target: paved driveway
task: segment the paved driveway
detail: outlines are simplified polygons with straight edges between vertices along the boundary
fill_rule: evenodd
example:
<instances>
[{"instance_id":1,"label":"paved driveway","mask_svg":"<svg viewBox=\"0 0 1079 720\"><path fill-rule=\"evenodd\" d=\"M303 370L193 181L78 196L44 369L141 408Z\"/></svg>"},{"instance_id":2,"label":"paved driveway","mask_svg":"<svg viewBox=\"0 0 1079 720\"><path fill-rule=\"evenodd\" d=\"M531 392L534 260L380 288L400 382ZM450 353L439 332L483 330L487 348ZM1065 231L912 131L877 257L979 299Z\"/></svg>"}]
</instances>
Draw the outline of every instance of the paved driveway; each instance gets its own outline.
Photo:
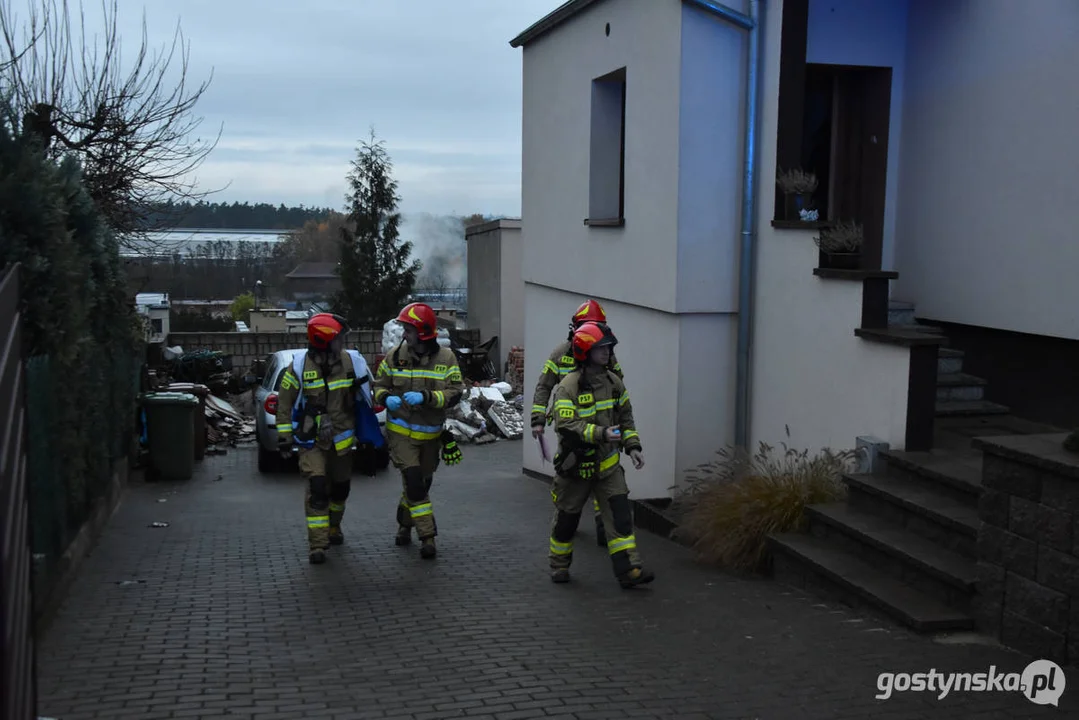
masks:
<instances>
[{"instance_id":1,"label":"paved driveway","mask_svg":"<svg viewBox=\"0 0 1079 720\"><path fill-rule=\"evenodd\" d=\"M545 574L550 493L544 484L519 474L521 443L465 448L465 462L439 472L432 495L441 532L438 560L421 561L417 547L395 548L392 541L399 480L391 473L355 479L344 526L348 544L333 550L326 566L310 566L306 559L301 485L297 475L267 477L257 474L253 449L233 449L227 456L207 457L190 483L133 485L39 649L40 714L63 720L98 718L410 719L469 718L473 720L647 718L923 718L1074 717L1079 707L1079 678L1071 674L1060 708L1037 706L1015 693L954 693L941 701L927 693L898 693L889 700L874 700L879 672L980 671L1020 672L1030 659L1001 649L976 645L945 645L881 624L769 582L739 580L693 564L685 549L642 531L638 543L659 578L650 588L623 592L613 580L604 551L582 534L573 584L553 586Z\"/></svg>"}]
</instances>

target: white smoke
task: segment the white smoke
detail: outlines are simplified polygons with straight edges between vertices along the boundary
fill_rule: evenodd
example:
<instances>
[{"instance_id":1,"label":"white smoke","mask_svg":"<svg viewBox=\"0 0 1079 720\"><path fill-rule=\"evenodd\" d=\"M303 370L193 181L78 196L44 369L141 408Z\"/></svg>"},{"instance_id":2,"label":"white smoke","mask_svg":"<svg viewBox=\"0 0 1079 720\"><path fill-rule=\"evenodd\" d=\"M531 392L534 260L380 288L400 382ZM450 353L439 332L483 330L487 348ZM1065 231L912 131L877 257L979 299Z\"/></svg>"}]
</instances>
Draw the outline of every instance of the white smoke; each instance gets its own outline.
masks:
<instances>
[{"instance_id":1,"label":"white smoke","mask_svg":"<svg viewBox=\"0 0 1079 720\"><path fill-rule=\"evenodd\" d=\"M417 278L416 287L440 285L446 288L466 288L467 282L466 249L465 230L462 218L454 216L438 216L425 213L402 214L400 233L402 239L413 243L412 257L421 261L423 266Z\"/></svg>"}]
</instances>

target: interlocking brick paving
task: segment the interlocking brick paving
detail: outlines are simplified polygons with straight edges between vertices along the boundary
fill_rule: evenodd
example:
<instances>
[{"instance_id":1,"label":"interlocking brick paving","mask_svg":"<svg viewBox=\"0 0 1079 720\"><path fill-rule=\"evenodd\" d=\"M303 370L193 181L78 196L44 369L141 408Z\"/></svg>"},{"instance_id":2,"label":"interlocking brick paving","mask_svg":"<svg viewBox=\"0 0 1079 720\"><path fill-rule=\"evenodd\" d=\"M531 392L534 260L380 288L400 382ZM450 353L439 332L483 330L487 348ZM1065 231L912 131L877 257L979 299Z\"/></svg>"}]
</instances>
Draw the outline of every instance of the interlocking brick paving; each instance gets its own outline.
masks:
<instances>
[{"instance_id":1,"label":"interlocking brick paving","mask_svg":"<svg viewBox=\"0 0 1079 720\"><path fill-rule=\"evenodd\" d=\"M466 446L463 464L440 470L432 493L439 526L439 558L421 561L417 546L394 547L394 509L401 485L392 470L375 478L355 477L344 526L347 545L331 549L328 564L311 567L306 558L301 482L297 474L260 476L252 448L205 458L191 482L133 485L39 648L40 714L64 720L112 718L334 719L600 720L606 718L875 718L987 718L1074 717L1079 707L1079 679L1072 673L1060 707L1038 706L1013 693L957 693L940 700L927 693L899 693L884 702L874 699L878 672L1022 670L1030 659L997 647L940 644L767 581L740 580L693 563L687 549L642 531L638 539L645 559L659 576L649 588L623 592L612 578L605 551L594 545L590 517L583 520L572 584L551 585L546 568L549 491L543 483L520 475L521 442L502 442L487 446Z\"/></svg>"}]
</instances>

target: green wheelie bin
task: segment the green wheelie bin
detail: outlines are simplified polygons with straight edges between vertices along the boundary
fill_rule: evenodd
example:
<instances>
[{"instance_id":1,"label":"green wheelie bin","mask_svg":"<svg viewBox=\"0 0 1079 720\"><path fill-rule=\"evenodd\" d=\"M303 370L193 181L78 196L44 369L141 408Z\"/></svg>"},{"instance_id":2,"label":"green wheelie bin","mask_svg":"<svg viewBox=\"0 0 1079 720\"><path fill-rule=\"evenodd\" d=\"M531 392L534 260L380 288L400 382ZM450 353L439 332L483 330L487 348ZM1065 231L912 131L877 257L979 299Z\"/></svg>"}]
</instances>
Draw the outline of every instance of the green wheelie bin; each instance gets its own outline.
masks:
<instances>
[{"instance_id":1,"label":"green wheelie bin","mask_svg":"<svg viewBox=\"0 0 1079 720\"><path fill-rule=\"evenodd\" d=\"M199 406L199 399L191 393L177 392L157 392L144 395L142 401L145 410L151 470L154 478L165 480L189 480L194 474L194 427L193 414Z\"/></svg>"}]
</instances>

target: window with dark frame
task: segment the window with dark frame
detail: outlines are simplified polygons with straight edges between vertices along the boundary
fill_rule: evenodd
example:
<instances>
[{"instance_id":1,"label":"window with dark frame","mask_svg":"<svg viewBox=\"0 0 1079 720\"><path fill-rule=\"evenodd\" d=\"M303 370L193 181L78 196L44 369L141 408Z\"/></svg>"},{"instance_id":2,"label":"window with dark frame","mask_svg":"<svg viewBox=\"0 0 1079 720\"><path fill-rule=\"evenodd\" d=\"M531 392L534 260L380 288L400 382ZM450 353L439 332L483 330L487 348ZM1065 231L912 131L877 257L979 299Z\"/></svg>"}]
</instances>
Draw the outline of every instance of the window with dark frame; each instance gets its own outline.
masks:
<instances>
[{"instance_id":1,"label":"window with dark frame","mask_svg":"<svg viewBox=\"0 0 1079 720\"><path fill-rule=\"evenodd\" d=\"M818 223L853 221L863 225L862 263L864 268L880 269L882 251L892 71L890 67L877 67L806 63L807 0L787 0L783 6L777 146L777 165L780 170L800 169L814 174L819 182L809 205L818 210ZM774 222L788 224L797 221L786 217L785 197L777 185Z\"/></svg>"},{"instance_id":2,"label":"window with dark frame","mask_svg":"<svg viewBox=\"0 0 1079 720\"><path fill-rule=\"evenodd\" d=\"M624 223L625 203L624 193L625 163L626 67L592 80L589 174L589 209L586 224L592 226L620 226Z\"/></svg>"}]
</instances>

